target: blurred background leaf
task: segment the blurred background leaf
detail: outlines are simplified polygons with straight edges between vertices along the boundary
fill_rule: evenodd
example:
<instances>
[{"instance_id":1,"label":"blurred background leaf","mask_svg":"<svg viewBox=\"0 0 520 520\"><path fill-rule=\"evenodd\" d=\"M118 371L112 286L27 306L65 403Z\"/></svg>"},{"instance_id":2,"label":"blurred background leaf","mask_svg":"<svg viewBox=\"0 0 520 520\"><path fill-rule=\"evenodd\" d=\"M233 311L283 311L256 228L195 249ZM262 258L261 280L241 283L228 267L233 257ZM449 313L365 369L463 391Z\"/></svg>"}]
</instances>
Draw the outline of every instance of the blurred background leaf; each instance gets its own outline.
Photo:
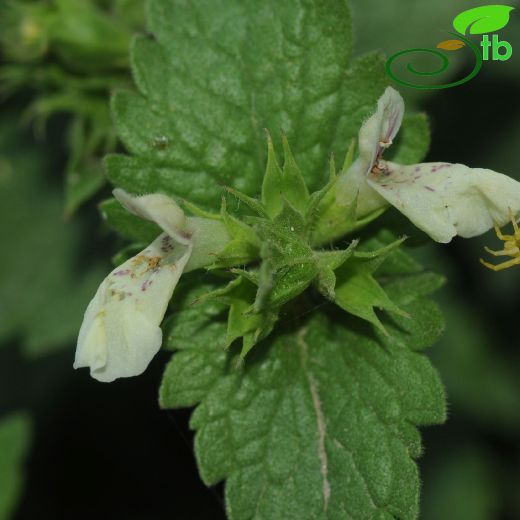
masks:
<instances>
[{"instance_id":1,"label":"blurred background leaf","mask_svg":"<svg viewBox=\"0 0 520 520\"><path fill-rule=\"evenodd\" d=\"M423 494L422 513L422 520L487 520L499 518L500 505L499 500L499 484L494 477L495 471L492 460L481 446L464 443L460 446L449 448L443 457L439 457L432 465L428 476L429 482Z\"/></svg>"},{"instance_id":2,"label":"blurred background leaf","mask_svg":"<svg viewBox=\"0 0 520 520\"><path fill-rule=\"evenodd\" d=\"M117 139L110 120L108 98L113 89L131 86L129 68L128 48L133 32L144 28L144 5L143 1L115 0L46 0L40 1L6 0L0 4L0 46L7 62L0 70L0 95L7 96L22 89L29 89L35 97L26 109L24 119L33 124L42 135L50 117L58 113L70 114L67 143L69 158L64 168L65 178L65 191L64 210L69 215L96 193L105 183L100 160L104 154L116 149Z\"/></svg>"},{"instance_id":3,"label":"blurred background leaf","mask_svg":"<svg viewBox=\"0 0 520 520\"><path fill-rule=\"evenodd\" d=\"M11 516L22 489L23 476L21 467L28 449L30 434L30 422L28 416L21 414L13 414L6 417L0 418L0 520L8 520Z\"/></svg>"},{"instance_id":4,"label":"blurred background leaf","mask_svg":"<svg viewBox=\"0 0 520 520\"><path fill-rule=\"evenodd\" d=\"M0 223L0 241L2 245L2 269L0 273L0 343L18 337L25 353L32 357L44 355L58 348L68 345L76 336L85 308L106 271L106 262L80 262L89 247L88 231L83 221L68 222L63 218L61 189L47 173L49 168L55 167L56 162L44 147L24 142L15 114L0 118L0 205L2 212Z\"/></svg>"}]
</instances>

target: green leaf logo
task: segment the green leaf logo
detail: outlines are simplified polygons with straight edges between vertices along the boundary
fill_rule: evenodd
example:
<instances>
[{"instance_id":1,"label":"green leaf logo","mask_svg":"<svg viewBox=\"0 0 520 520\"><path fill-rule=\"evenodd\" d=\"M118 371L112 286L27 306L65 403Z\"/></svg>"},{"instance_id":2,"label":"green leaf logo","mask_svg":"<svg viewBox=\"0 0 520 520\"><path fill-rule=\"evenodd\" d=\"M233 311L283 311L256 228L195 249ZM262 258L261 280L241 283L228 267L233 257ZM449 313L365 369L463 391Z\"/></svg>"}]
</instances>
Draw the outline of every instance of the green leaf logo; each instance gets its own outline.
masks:
<instances>
[{"instance_id":1,"label":"green leaf logo","mask_svg":"<svg viewBox=\"0 0 520 520\"><path fill-rule=\"evenodd\" d=\"M509 21L510 12L515 8L504 5L489 5L470 9L465 11L456 16L453 22L453 27L461 34L483 34L496 31L506 26Z\"/></svg>"}]
</instances>

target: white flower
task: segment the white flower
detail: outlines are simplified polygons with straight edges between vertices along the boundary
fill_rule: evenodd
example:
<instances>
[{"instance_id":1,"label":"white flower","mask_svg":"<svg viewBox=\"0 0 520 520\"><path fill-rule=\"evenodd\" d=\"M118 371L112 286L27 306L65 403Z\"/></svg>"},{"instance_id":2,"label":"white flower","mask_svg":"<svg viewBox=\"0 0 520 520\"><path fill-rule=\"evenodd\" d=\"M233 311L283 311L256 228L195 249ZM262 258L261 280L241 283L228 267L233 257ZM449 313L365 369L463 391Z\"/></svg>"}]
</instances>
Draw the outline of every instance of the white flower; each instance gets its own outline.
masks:
<instances>
[{"instance_id":1,"label":"white flower","mask_svg":"<svg viewBox=\"0 0 520 520\"><path fill-rule=\"evenodd\" d=\"M405 166L383 160L382 156L385 149L390 147L399 129L404 111L404 103L399 93L389 86L378 102L377 111L363 125L359 133L359 156L346 173L338 180L337 203L344 205L352 203L357 195L357 215L361 217L388 204L392 205L436 241L446 243L457 235L467 238L484 233L496 224L502 227L509 219L509 207L516 216L520 211L520 183L506 176L488 169L470 168L461 164L439 163L424 163Z\"/></svg>"},{"instance_id":2,"label":"white flower","mask_svg":"<svg viewBox=\"0 0 520 520\"><path fill-rule=\"evenodd\" d=\"M109 382L121 377L140 375L160 348L162 341L160 325L174 290L190 258L193 248L190 228L182 211L171 198L160 194L133 197L118 188L113 194L129 211L143 218L155 222L165 231L144 250L112 271L101 284L86 311L79 335L75 359L74 368L90 367L91 377L103 382Z\"/></svg>"}]
</instances>

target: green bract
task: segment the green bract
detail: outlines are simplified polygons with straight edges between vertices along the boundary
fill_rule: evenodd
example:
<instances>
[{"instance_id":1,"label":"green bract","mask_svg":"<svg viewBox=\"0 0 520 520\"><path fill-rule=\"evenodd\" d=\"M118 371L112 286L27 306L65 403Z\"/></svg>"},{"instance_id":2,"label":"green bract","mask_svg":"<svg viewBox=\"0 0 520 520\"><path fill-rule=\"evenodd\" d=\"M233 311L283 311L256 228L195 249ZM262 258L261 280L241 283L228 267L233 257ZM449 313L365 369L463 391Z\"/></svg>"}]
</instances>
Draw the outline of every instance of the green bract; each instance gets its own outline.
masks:
<instances>
[{"instance_id":1,"label":"green bract","mask_svg":"<svg viewBox=\"0 0 520 520\"><path fill-rule=\"evenodd\" d=\"M339 233L344 234L360 229L382 213L378 211L359 220L356 216L356 200L349 206L335 204L335 190L337 177L333 163L330 167L330 180L322 189L310 194L287 141L284 137L284 165L280 167L270 138L268 138L268 154L260 201L229 187L230 196L244 205L242 220L229 214L227 204L223 203L219 214L209 213L188 202L187 209L198 216L191 218L214 224L206 232L202 228L193 247L193 256L186 268L187 272L197 268L220 269L233 266L232 272L235 276L227 286L205 295L203 299L218 298L230 306L226 346L243 337L243 356L271 331L281 309L312 285L326 298L345 310L384 329L374 311L375 307L406 316L389 298L372 275L384 261L390 252L401 244L403 240L397 240L385 247L357 250L358 240L352 240L346 249L324 250L319 245L335 240ZM158 227L125 211L112 201L107 201L101 205L105 216L123 236L145 242L158 235ZM331 226L329 219L331 212L344 219L336 226ZM215 230L218 221L223 229L221 240ZM348 168L352 155L349 151L343 167ZM252 268L246 270L239 267L252 262Z\"/></svg>"}]
</instances>

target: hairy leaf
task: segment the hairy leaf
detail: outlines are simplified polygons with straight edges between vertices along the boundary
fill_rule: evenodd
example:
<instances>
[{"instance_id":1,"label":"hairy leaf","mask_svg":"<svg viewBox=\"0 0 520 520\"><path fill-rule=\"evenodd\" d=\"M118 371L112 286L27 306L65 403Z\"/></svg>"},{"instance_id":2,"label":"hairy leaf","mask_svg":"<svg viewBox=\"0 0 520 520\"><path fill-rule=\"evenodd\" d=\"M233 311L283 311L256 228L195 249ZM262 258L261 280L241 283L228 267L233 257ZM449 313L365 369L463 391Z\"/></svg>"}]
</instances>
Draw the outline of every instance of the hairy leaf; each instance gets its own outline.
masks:
<instances>
[{"instance_id":1,"label":"hairy leaf","mask_svg":"<svg viewBox=\"0 0 520 520\"><path fill-rule=\"evenodd\" d=\"M229 519L374 518L417 518L419 479L414 459L421 453L421 444L415 426L441 422L445 415L443 387L426 357L414 352L401 338L375 339L367 330L357 329L352 320L317 314L307 320L288 324L283 332L266 340L238 366L232 353L227 354L217 345L201 345L182 348L174 356L165 374L161 391L161 406L166 407L191 406L201 401L190 423L196 431L196 455L203 480L209 485L227 478L226 493Z\"/></svg>"},{"instance_id":2,"label":"hairy leaf","mask_svg":"<svg viewBox=\"0 0 520 520\"><path fill-rule=\"evenodd\" d=\"M156 0L149 3L149 29L153 37L138 37L132 46L132 67L139 93L119 92L113 99L113 112L119 135L132 156L113 155L106 162L111 182L128 190L142 192L161 191L174 196L184 197L207 208L218 207L223 184L251 195L259 195L266 159L264 128L269 130L276 145L281 142L280 133L286 136L310 190L314 190L326 181L328 160L331 153L343 159L351 139L356 136L361 123L374 108L376 101L388 83L383 55L371 54L363 57L348 68L351 45L350 16L343 0L308 1L292 0L286 2L242 0L200 0L196 2Z\"/></svg>"}]
</instances>

